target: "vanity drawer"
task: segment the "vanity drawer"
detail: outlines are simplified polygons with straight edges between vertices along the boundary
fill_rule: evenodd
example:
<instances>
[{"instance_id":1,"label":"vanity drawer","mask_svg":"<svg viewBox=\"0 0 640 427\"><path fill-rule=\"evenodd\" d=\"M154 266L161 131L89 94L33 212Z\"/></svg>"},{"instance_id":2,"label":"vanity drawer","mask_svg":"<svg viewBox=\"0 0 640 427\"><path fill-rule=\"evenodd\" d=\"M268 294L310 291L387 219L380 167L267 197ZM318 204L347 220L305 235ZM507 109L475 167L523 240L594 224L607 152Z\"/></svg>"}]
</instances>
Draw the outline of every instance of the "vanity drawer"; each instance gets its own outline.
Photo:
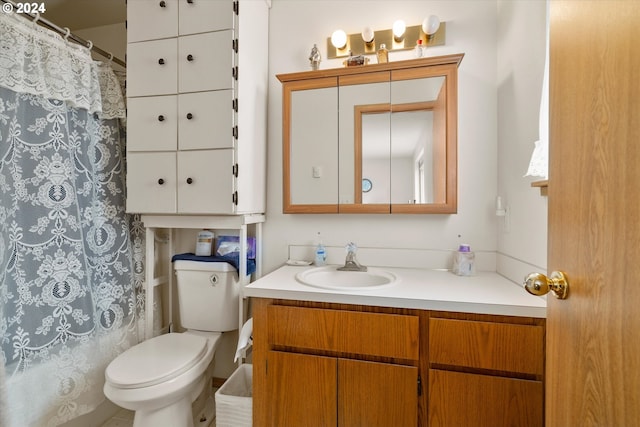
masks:
<instances>
[{"instance_id":1,"label":"vanity drawer","mask_svg":"<svg viewBox=\"0 0 640 427\"><path fill-rule=\"evenodd\" d=\"M267 312L269 329L268 341L271 346L284 346L305 349L415 360L419 358L419 320L418 316L323 309L270 305Z\"/></svg>"},{"instance_id":2,"label":"vanity drawer","mask_svg":"<svg viewBox=\"0 0 640 427\"><path fill-rule=\"evenodd\" d=\"M451 319L431 318L429 322L429 363L444 366L456 366L542 376L544 372L544 327L540 326Z\"/></svg>"}]
</instances>

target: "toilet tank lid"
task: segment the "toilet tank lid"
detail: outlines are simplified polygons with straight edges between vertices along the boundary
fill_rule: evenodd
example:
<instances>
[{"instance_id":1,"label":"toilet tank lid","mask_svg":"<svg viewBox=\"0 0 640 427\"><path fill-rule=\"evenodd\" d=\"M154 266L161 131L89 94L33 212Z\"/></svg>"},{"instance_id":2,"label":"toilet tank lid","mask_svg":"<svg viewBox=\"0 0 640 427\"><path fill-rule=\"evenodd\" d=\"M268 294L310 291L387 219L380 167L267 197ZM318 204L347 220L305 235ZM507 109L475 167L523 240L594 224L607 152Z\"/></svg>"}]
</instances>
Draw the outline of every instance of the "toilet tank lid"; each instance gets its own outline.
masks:
<instances>
[{"instance_id":1,"label":"toilet tank lid","mask_svg":"<svg viewBox=\"0 0 640 427\"><path fill-rule=\"evenodd\" d=\"M234 272L237 270L232 265L227 262L223 262L215 261L211 262L207 261L183 260L174 260L174 270L197 271L224 272Z\"/></svg>"}]
</instances>

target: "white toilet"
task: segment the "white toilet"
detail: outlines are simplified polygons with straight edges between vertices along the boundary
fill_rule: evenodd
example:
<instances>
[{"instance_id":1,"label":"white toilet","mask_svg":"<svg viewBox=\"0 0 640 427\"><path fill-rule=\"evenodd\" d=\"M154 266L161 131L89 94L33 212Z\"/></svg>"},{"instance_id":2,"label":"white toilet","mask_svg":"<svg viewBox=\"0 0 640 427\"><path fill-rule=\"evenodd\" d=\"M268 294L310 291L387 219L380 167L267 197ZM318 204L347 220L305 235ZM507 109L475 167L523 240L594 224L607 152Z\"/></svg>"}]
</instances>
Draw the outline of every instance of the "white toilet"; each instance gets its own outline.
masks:
<instances>
[{"instance_id":1,"label":"white toilet","mask_svg":"<svg viewBox=\"0 0 640 427\"><path fill-rule=\"evenodd\" d=\"M117 405L135 412L134 427L156 427L160 426L183 427L193 427L192 402L196 399L210 379L206 374L211 363L222 332L238 329L239 297L239 285L235 268L228 263L179 260L174 261L180 313L180 324L188 330L182 333L171 333L155 337L130 348L111 362L106 369L104 392L107 398Z\"/></svg>"}]
</instances>

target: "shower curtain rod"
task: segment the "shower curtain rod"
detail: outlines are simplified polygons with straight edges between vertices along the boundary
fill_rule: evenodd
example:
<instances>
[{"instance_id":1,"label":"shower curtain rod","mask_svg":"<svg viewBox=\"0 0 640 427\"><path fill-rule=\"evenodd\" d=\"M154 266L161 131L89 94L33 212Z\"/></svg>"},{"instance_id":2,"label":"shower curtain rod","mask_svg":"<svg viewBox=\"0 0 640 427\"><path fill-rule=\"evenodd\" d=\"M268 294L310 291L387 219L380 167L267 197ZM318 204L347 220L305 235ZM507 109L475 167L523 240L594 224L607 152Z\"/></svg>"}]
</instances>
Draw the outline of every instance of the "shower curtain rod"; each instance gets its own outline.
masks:
<instances>
[{"instance_id":1,"label":"shower curtain rod","mask_svg":"<svg viewBox=\"0 0 640 427\"><path fill-rule=\"evenodd\" d=\"M126 63L122 60L116 57L111 53L104 50L96 46L90 41L85 40L74 34L66 27L62 28L56 25L50 21L40 16L39 12L32 13L28 12L26 13L22 13L21 15L30 17L35 22L62 35L66 40L70 39L77 43L82 45L97 53L113 62L126 68ZM11 0L0 0L4 3L10 4L15 8L17 7L15 2Z\"/></svg>"}]
</instances>

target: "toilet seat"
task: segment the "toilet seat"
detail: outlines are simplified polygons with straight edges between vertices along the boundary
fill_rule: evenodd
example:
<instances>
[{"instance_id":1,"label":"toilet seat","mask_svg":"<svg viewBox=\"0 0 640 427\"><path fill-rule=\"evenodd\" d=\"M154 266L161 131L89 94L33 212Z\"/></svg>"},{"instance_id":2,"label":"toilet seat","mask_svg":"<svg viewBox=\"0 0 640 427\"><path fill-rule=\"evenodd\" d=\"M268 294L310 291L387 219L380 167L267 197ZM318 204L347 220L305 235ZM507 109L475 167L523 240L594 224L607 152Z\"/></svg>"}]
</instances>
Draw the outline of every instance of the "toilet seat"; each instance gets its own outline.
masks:
<instances>
[{"instance_id":1,"label":"toilet seat","mask_svg":"<svg viewBox=\"0 0 640 427\"><path fill-rule=\"evenodd\" d=\"M152 338L130 348L120 355L110 363L105 372L106 380L114 386L125 389L148 387L167 381L189 370L201 360L207 352L207 338L197 335L181 333L170 333Z\"/></svg>"}]
</instances>

